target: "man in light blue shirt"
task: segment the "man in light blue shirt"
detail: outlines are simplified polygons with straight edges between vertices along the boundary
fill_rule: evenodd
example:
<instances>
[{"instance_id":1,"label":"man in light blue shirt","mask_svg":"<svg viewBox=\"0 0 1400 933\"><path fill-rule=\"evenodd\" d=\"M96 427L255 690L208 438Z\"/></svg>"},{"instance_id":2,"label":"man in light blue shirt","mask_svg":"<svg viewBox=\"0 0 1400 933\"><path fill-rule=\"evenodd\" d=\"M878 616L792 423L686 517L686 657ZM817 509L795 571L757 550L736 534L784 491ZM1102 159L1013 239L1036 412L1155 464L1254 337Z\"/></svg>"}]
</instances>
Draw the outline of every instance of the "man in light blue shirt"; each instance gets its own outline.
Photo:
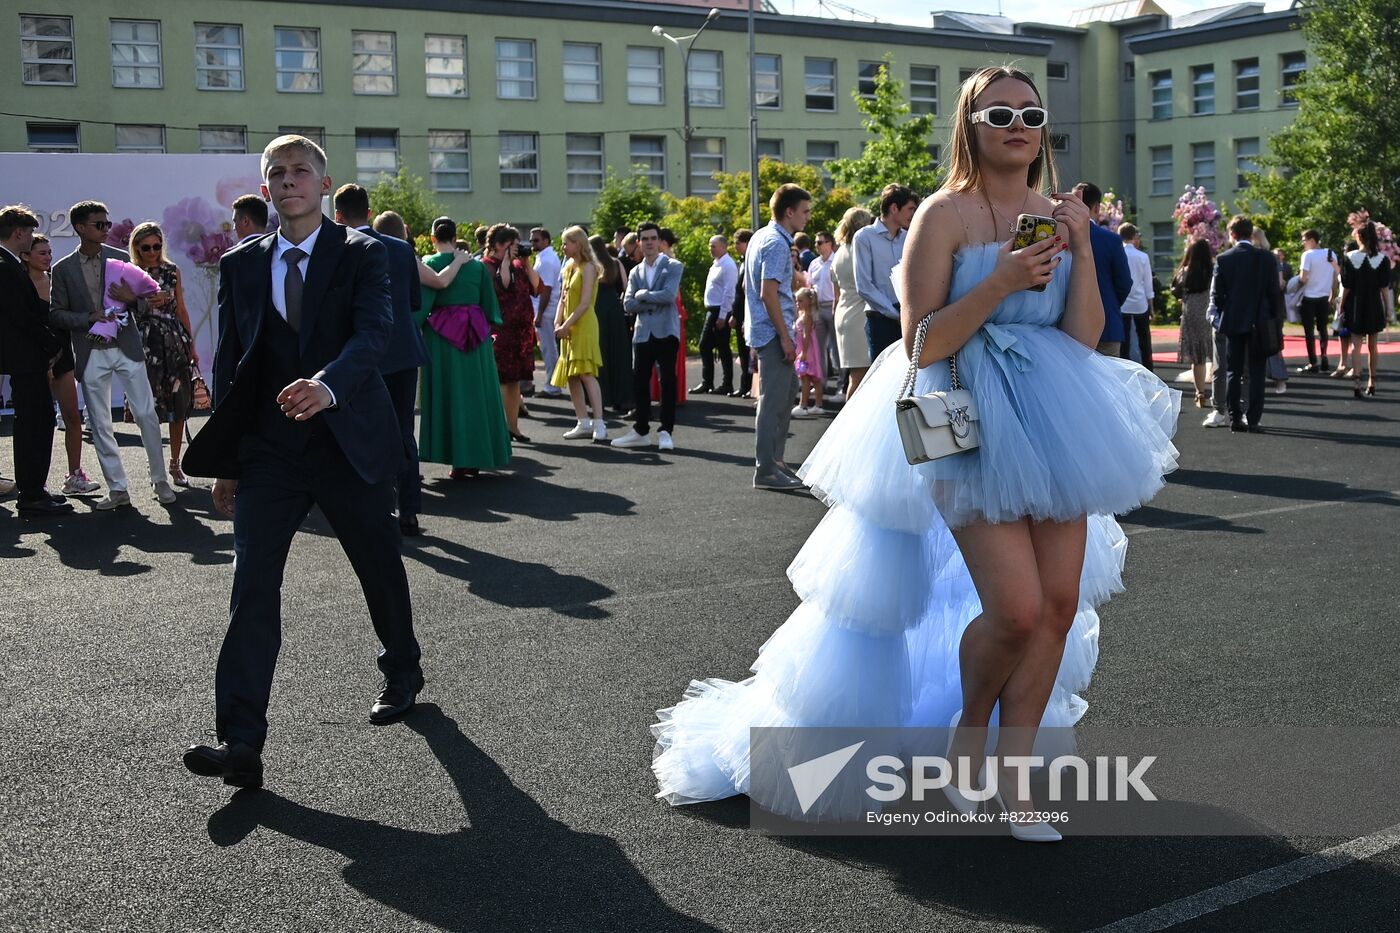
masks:
<instances>
[{"instance_id":1,"label":"man in light blue shirt","mask_svg":"<svg viewBox=\"0 0 1400 933\"><path fill-rule=\"evenodd\" d=\"M853 239L852 247L856 290L866 305L866 334L872 361L888 346L901 338L900 304L891 279L892 270L900 263L908 229L920 199L906 186L891 183L882 190L880 202L881 216L879 221L859 230Z\"/></svg>"},{"instance_id":2,"label":"man in light blue shirt","mask_svg":"<svg viewBox=\"0 0 1400 933\"><path fill-rule=\"evenodd\" d=\"M745 323L746 342L758 353L761 379L755 434L756 470L752 486L761 489L796 490L804 486L783 459L791 409L798 390L793 333L796 311L792 289L793 271L791 252L794 234L803 229L811 215L811 197L805 190L794 184L784 184L775 191L769 202L773 220L755 234L749 244L744 273L747 311Z\"/></svg>"}]
</instances>

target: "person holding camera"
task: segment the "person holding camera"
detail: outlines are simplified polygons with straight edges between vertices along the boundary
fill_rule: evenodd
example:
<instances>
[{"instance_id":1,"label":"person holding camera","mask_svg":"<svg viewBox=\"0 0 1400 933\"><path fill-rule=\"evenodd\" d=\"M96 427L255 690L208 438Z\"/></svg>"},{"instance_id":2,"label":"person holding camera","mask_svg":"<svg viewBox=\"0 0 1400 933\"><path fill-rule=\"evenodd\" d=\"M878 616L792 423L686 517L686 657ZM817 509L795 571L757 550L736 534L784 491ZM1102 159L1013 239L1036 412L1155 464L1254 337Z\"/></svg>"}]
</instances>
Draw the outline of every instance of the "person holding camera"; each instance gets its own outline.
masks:
<instances>
[{"instance_id":1,"label":"person holding camera","mask_svg":"<svg viewBox=\"0 0 1400 933\"><path fill-rule=\"evenodd\" d=\"M501 311L501 324L495 328L494 348L507 427L512 439L521 444L529 441L520 431L518 424L521 405L521 383L532 379L537 332L534 298L548 288L531 265L521 257L520 233L508 224L495 224L488 231L485 261Z\"/></svg>"}]
</instances>

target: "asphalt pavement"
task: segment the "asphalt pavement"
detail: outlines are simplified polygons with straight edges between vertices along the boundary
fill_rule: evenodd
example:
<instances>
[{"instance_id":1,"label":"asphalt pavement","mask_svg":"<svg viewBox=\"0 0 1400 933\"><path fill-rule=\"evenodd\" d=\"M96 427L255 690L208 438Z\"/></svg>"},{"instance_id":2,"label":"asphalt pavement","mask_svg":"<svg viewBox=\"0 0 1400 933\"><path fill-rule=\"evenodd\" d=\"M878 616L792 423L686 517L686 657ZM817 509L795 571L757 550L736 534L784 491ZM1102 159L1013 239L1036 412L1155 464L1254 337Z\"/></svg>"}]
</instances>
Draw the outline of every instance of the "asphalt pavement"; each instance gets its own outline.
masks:
<instances>
[{"instance_id":1,"label":"asphalt pavement","mask_svg":"<svg viewBox=\"0 0 1400 933\"><path fill-rule=\"evenodd\" d=\"M31 933L62 930L859 931L1148 930L1371 930L1400 928L1400 845L1332 837L1079 837L1039 848L1002 838L782 838L749 831L746 799L673 809L654 799L649 724L696 677L743 678L760 645L797 605L783 572L824 511L810 496L752 491L752 402L695 396L680 412L675 453L624 451L559 438L573 422L567 402L539 400L509 469L458 483L426 465L424 535L404 545L428 683L417 711L403 723L376 729L364 717L378 686L373 635L349 564L315 513L294 544L284 583L285 634L272 704L265 791L237 793L183 769L179 751L212 728L212 673L226 618L232 559L230 523L213 514L205 480L167 508L148 497L135 427L118 425L137 508L28 522L0 504L0 694L0 928ZM1101 652L1085 723L1102 726L1391 725L1400 715L1400 632L1394 573L1400 496L1400 384L1382 380L1377 398L1360 402L1337 380L1296 377L1285 396L1269 395L1263 435L1204 429L1188 398L1177 437L1182 466L1151 505L1122 519L1130 538L1126 591L1102 610ZM799 462L829 421L794 421L789 460ZM13 476L9 440L0 443L0 473Z\"/></svg>"}]
</instances>

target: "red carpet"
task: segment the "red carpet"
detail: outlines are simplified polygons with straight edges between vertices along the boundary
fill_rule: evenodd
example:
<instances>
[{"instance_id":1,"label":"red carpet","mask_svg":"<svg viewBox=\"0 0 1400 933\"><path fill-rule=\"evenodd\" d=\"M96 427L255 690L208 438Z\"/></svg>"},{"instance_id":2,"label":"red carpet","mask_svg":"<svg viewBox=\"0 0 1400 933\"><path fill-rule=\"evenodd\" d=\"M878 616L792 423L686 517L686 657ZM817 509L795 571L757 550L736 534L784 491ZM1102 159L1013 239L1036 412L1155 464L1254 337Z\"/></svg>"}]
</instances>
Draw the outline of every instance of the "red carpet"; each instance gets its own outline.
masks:
<instances>
[{"instance_id":1,"label":"red carpet","mask_svg":"<svg viewBox=\"0 0 1400 933\"><path fill-rule=\"evenodd\" d=\"M1152 332L1154 356L1167 353L1174 354L1177 345L1178 333L1177 328L1153 328ZM1307 359L1306 342L1301 334L1286 333L1283 355L1286 359ZM1379 334L1378 350L1382 355L1400 354L1400 336L1393 332ZM1334 336L1329 337L1328 356L1336 360L1339 350L1339 339ZM1162 359L1175 359L1173 355Z\"/></svg>"}]
</instances>

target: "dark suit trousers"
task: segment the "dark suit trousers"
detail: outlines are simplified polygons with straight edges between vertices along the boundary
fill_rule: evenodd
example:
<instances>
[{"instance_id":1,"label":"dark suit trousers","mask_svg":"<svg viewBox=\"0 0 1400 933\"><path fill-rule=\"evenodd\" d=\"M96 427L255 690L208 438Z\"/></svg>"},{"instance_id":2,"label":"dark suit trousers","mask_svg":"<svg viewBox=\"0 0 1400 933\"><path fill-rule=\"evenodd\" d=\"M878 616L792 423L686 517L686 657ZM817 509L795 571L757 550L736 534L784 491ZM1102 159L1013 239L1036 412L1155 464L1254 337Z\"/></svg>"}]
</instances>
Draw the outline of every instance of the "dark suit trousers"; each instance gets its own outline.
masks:
<instances>
[{"instance_id":1,"label":"dark suit trousers","mask_svg":"<svg viewBox=\"0 0 1400 933\"><path fill-rule=\"evenodd\" d=\"M699 348L702 359L702 382L705 386L714 387L714 373L715 353L718 352L722 368L723 380L720 386L733 389L733 362L728 327L720 328L721 314L720 308L711 306L707 308L707 313L700 340Z\"/></svg>"},{"instance_id":2,"label":"dark suit trousers","mask_svg":"<svg viewBox=\"0 0 1400 933\"><path fill-rule=\"evenodd\" d=\"M645 435L650 431L651 411L651 374L654 366L658 368L661 393L660 430L673 432L677 393L676 356L679 350L679 338L669 337L665 338L653 338L641 343L633 343L634 360L633 390L637 414L635 429L639 434Z\"/></svg>"},{"instance_id":3,"label":"dark suit trousers","mask_svg":"<svg viewBox=\"0 0 1400 933\"><path fill-rule=\"evenodd\" d=\"M1131 348L1135 337L1141 357L1141 365L1149 371L1155 371L1152 353L1151 315L1148 311L1140 314L1122 314L1125 335L1120 347L1120 359L1131 359Z\"/></svg>"},{"instance_id":4,"label":"dark suit trousers","mask_svg":"<svg viewBox=\"0 0 1400 933\"><path fill-rule=\"evenodd\" d=\"M412 368L384 375L383 379L389 391L402 436L405 459L405 464L398 478L398 503L400 519L416 518L421 510L421 486L419 457L415 434L415 410L417 398L418 368Z\"/></svg>"},{"instance_id":5,"label":"dark suit trousers","mask_svg":"<svg viewBox=\"0 0 1400 933\"><path fill-rule=\"evenodd\" d=\"M1259 425L1264 407L1267 357L1254 351L1251 346L1252 334L1227 335L1226 387L1228 415L1232 422L1242 420L1241 405L1242 388L1241 379L1248 379L1248 403L1244 418L1251 425Z\"/></svg>"},{"instance_id":6,"label":"dark suit trousers","mask_svg":"<svg viewBox=\"0 0 1400 933\"><path fill-rule=\"evenodd\" d=\"M887 317L877 312L867 311L865 330L872 361L890 345L902 339L901 323L899 319Z\"/></svg>"},{"instance_id":7,"label":"dark suit trousers","mask_svg":"<svg viewBox=\"0 0 1400 933\"><path fill-rule=\"evenodd\" d=\"M267 733L266 715L281 638L281 586L291 541L313 504L319 506L345 552L361 586L376 634L382 646L377 664L387 678L408 678L419 670L420 650L413 629L409 589L400 551L401 535L394 515L395 493L393 481L369 485L360 477L328 434L312 439L306 451L295 455L250 435L242 440L240 460L243 472L235 498L234 537L235 563L229 627L219 656L215 682L216 724L220 740L242 742L261 750Z\"/></svg>"},{"instance_id":8,"label":"dark suit trousers","mask_svg":"<svg viewBox=\"0 0 1400 933\"><path fill-rule=\"evenodd\" d=\"M21 502L42 499L50 467L55 427L53 401L46 372L15 374L10 375L12 403L14 414L13 441L16 485Z\"/></svg>"},{"instance_id":9,"label":"dark suit trousers","mask_svg":"<svg viewBox=\"0 0 1400 933\"><path fill-rule=\"evenodd\" d=\"M741 372L740 385L740 391L746 395L751 389L752 385L752 375L751 352L744 335L744 324L742 320L736 320L735 324L730 327L735 336L737 354Z\"/></svg>"}]
</instances>

